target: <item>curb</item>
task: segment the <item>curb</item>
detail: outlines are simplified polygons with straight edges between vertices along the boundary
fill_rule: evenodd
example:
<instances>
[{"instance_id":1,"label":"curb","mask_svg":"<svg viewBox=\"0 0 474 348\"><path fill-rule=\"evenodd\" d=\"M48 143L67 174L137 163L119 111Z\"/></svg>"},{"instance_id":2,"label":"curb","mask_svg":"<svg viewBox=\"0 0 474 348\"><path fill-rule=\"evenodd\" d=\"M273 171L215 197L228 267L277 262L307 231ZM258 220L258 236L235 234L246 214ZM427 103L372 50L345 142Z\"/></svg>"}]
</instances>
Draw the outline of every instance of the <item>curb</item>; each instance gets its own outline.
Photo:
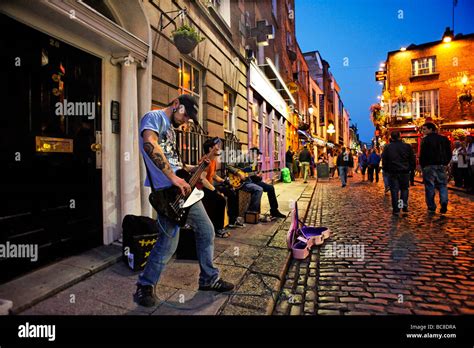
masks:
<instances>
[{"instance_id":1,"label":"curb","mask_svg":"<svg viewBox=\"0 0 474 348\"><path fill-rule=\"evenodd\" d=\"M20 306L15 308L14 303L10 311L11 315L17 315L24 311L45 300L66 289L80 282L107 268L120 261L122 257L121 253L114 256L110 256L105 262L86 273L60 285L48 291L44 294L36 298L32 298L29 302L25 303ZM62 262L66 261L67 259L60 261Z\"/></svg>"},{"instance_id":2,"label":"curb","mask_svg":"<svg viewBox=\"0 0 474 348\"><path fill-rule=\"evenodd\" d=\"M285 282L285 276L292 260L291 251L288 251L287 257L285 263L285 264L280 273L281 276L276 287L279 296L280 294ZM313 199L316 188L318 184L318 181L316 181L311 194L311 197L303 218L302 221L306 221ZM278 295L276 300L272 297L267 306L267 310L266 315L272 315L275 309L276 304L278 299Z\"/></svg>"}]
</instances>

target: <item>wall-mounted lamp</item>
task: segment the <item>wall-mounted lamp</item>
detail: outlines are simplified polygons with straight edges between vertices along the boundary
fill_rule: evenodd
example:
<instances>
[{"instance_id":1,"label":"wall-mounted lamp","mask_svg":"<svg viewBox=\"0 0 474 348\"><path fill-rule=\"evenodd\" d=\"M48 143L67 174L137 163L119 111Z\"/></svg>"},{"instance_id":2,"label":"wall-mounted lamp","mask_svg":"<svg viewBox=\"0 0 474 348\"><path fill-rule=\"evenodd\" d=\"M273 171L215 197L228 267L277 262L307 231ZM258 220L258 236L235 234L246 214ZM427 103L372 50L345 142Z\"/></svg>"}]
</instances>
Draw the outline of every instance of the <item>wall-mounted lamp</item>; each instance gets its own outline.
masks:
<instances>
[{"instance_id":1,"label":"wall-mounted lamp","mask_svg":"<svg viewBox=\"0 0 474 348\"><path fill-rule=\"evenodd\" d=\"M452 30L448 27L446 27L446 29L443 35L442 39L444 43L448 43L451 42L454 37L454 34Z\"/></svg>"},{"instance_id":2,"label":"wall-mounted lamp","mask_svg":"<svg viewBox=\"0 0 474 348\"><path fill-rule=\"evenodd\" d=\"M314 110L313 106L311 104L308 109L309 114L312 115Z\"/></svg>"},{"instance_id":3,"label":"wall-mounted lamp","mask_svg":"<svg viewBox=\"0 0 474 348\"><path fill-rule=\"evenodd\" d=\"M335 128L333 123L331 123L333 122L329 123L327 131L327 133L331 134L335 133Z\"/></svg>"}]
</instances>

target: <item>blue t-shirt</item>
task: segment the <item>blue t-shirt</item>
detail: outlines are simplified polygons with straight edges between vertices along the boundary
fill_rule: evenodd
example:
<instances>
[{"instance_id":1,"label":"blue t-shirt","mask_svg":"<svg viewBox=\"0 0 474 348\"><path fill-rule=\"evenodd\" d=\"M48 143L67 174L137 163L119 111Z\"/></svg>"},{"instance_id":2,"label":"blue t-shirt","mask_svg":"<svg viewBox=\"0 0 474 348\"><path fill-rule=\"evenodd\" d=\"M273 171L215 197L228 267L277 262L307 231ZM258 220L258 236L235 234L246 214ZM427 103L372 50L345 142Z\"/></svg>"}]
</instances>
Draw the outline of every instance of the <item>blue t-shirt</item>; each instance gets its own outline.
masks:
<instances>
[{"instance_id":1,"label":"blue t-shirt","mask_svg":"<svg viewBox=\"0 0 474 348\"><path fill-rule=\"evenodd\" d=\"M162 149L171 167L174 172L180 168L179 158L176 152L176 135L166 114L161 110L154 110L145 114L141 121L139 132L140 132L139 141L140 150L148 168L155 190L172 186L171 182L168 178L153 162L143 148L143 139L142 134L144 130L151 130L157 133L159 138L158 142ZM145 182L145 186L150 186L148 174Z\"/></svg>"}]
</instances>

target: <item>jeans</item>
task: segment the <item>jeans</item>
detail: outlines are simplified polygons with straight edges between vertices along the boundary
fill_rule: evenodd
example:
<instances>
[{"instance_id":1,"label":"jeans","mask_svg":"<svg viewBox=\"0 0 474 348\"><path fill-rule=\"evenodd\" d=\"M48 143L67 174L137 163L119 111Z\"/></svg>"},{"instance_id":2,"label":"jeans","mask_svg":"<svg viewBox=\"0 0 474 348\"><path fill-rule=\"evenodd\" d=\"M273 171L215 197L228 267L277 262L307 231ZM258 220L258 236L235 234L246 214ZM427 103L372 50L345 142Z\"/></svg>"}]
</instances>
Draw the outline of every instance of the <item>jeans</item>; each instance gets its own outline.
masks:
<instances>
[{"instance_id":1,"label":"jeans","mask_svg":"<svg viewBox=\"0 0 474 348\"><path fill-rule=\"evenodd\" d=\"M248 208L248 211L256 212L260 212L261 197L262 197L263 193L263 189L259 186L254 183L250 182L245 182L241 188L243 191L251 193L251 199L250 204Z\"/></svg>"},{"instance_id":2,"label":"jeans","mask_svg":"<svg viewBox=\"0 0 474 348\"><path fill-rule=\"evenodd\" d=\"M193 228L195 235L197 255L200 267L199 286L205 286L213 285L219 278L219 270L213 265L214 243L214 228L205 210L202 202L198 202L190 208L186 223ZM164 268L176 250L179 239L179 226L175 223L164 216L158 214L157 221L158 232L157 241L152 250L149 257L144 270L140 275L137 282L142 285L150 285L155 286L159 279Z\"/></svg>"},{"instance_id":3,"label":"jeans","mask_svg":"<svg viewBox=\"0 0 474 348\"><path fill-rule=\"evenodd\" d=\"M338 169L339 175L341 182L342 185L345 186L347 181L347 175L348 167L346 166L339 166Z\"/></svg>"},{"instance_id":4,"label":"jeans","mask_svg":"<svg viewBox=\"0 0 474 348\"><path fill-rule=\"evenodd\" d=\"M308 162L301 162L301 167L305 183L307 180L309 169L310 163Z\"/></svg>"},{"instance_id":5,"label":"jeans","mask_svg":"<svg viewBox=\"0 0 474 348\"><path fill-rule=\"evenodd\" d=\"M447 206L448 202L447 178L446 167L439 165L431 165L423 168L423 180L425 187L425 198L427 206L429 210L436 210L436 206L434 198L435 196L435 189L439 189L439 194L440 204Z\"/></svg>"},{"instance_id":6,"label":"jeans","mask_svg":"<svg viewBox=\"0 0 474 348\"><path fill-rule=\"evenodd\" d=\"M278 204L275 192L274 186L266 183L262 181L256 183L255 184L259 186L264 190L262 191L267 193L268 199L270 205L271 213L276 212L278 209Z\"/></svg>"},{"instance_id":7,"label":"jeans","mask_svg":"<svg viewBox=\"0 0 474 348\"><path fill-rule=\"evenodd\" d=\"M409 173L404 173L402 174L388 174L389 184L391 193L392 207L394 211L400 211L399 203L399 199L403 200L403 204L402 208L408 208L409 184ZM398 195L400 191L400 196Z\"/></svg>"},{"instance_id":8,"label":"jeans","mask_svg":"<svg viewBox=\"0 0 474 348\"><path fill-rule=\"evenodd\" d=\"M388 173L385 172L387 171L382 171L383 180L384 184L384 188L386 191L390 189L389 177Z\"/></svg>"},{"instance_id":9,"label":"jeans","mask_svg":"<svg viewBox=\"0 0 474 348\"><path fill-rule=\"evenodd\" d=\"M371 183L372 182L374 181L374 171L375 173L375 180L377 183L379 180L379 173L380 169L378 165L369 165L368 168L368 179Z\"/></svg>"},{"instance_id":10,"label":"jeans","mask_svg":"<svg viewBox=\"0 0 474 348\"><path fill-rule=\"evenodd\" d=\"M286 167L289 169L290 173L291 180L294 181L293 168L293 162L286 162Z\"/></svg>"},{"instance_id":11,"label":"jeans","mask_svg":"<svg viewBox=\"0 0 474 348\"><path fill-rule=\"evenodd\" d=\"M203 187L204 195L202 202L204 206L208 216L210 219L216 232L224 228L225 209L226 205L226 199L218 193L217 189L212 191L205 187Z\"/></svg>"},{"instance_id":12,"label":"jeans","mask_svg":"<svg viewBox=\"0 0 474 348\"><path fill-rule=\"evenodd\" d=\"M227 206L228 210L229 222L231 224L235 224L239 211L237 194L235 190L231 188L226 185L217 185L216 188L218 191L223 193L227 198Z\"/></svg>"}]
</instances>

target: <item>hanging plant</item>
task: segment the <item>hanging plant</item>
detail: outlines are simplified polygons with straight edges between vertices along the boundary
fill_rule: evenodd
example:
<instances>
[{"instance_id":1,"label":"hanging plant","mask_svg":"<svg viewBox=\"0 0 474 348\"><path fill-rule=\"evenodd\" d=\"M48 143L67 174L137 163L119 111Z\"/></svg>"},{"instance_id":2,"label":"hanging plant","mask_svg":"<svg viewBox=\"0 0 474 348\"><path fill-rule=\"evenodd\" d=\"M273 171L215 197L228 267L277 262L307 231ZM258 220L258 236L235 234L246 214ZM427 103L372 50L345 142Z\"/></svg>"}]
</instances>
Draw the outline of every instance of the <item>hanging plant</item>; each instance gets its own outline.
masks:
<instances>
[{"instance_id":1,"label":"hanging plant","mask_svg":"<svg viewBox=\"0 0 474 348\"><path fill-rule=\"evenodd\" d=\"M472 96L470 92L471 91L467 91L463 93L458 95L458 101L461 105L465 103L468 103L466 104L470 105L472 101Z\"/></svg>"},{"instance_id":2,"label":"hanging plant","mask_svg":"<svg viewBox=\"0 0 474 348\"><path fill-rule=\"evenodd\" d=\"M470 134L469 131L462 129L454 129L451 134L454 139L457 140L464 141L466 137Z\"/></svg>"},{"instance_id":3,"label":"hanging plant","mask_svg":"<svg viewBox=\"0 0 474 348\"><path fill-rule=\"evenodd\" d=\"M183 54L188 54L192 52L197 45L205 39L205 38L200 35L195 29L187 25L183 25L172 32L172 38L177 49Z\"/></svg>"}]
</instances>

